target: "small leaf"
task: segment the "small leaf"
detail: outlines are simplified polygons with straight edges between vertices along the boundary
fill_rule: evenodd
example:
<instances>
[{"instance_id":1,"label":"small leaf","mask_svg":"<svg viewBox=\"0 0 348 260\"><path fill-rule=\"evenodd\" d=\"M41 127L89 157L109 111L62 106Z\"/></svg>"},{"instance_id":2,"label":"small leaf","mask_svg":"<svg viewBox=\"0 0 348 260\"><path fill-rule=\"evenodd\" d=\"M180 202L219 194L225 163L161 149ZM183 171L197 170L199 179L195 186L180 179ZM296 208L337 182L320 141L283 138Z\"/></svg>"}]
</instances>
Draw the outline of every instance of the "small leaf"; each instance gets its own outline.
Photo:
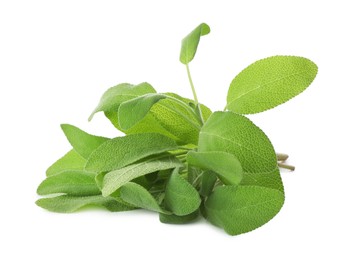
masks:
<instances>
[{"instance_id":1,"label":"small leaf","mask_svg":"<svg viewBox=\"0 0 348 260\"><path fill-rule=\"evenodd\" d=\"M210 32L210 28L207 24L203 23L197 27L189 34L182 40L182 43L180 55L180 60L183 64L187 64L191 61L192 61L196 53L197 49L200 39L200 37L206 35Z\"/></svg>"},{"instance_id":2,"label":"small leaf","mask_svg":"<svg viewBox=\"0 0 348 260\"><path fill-rule=\"evenodd\" d=\"M293 56L275 56L260 60L252 64L245 69L234 78L229 89L227 99L227 109L241 114L252 114L261 112L275 107L289 100L304 91L312 82L316 76L318 69L315 63L306 58Z\"/></svg>"},{"instance_id":3,"label":"small leaf","mask_svg":"<svg viewBox=\"0 0 348 260\"><path fill-rule=\"evenodd\" d=\"M280 210L284 202L284 194L280 191L264 187L250 186L240 186L236 187L228 186L221 186L215 189L215 190L205 203L205 215L208 220L215 225L223 228L229 235L237 235L251 231L263 225L273 218Z\"/></svg>"},{"instance_id":4,"label":"small leaf","mask_svg":"<svg viewBox=\"0 0 348 260\"><path fill-rule=\"evenodd\" d=\"M284 189L282 181L279 170L278 166L277 168L272 171L268 172L249 173L247 172L244 173L243 178L240 184L241 185L245 185L258 186L270 188L278 190L284 193Z\"/></svg>"},{"instance_id":5,"label":"small leaf","mask_svg":"<svg viewBox=\"0 0 348 260\"><path fill-rule=\"evenodd\" d=\"M123 83L108 89L102 96L98 105L89 117L89 121L93 119L94 114L101 111L106 112L111 112L116 111L117 113L118 108L122 102L126 101L145 94L152 93L156 93L156 90L148 83L145 82L137 85L127 84L129 83Z\"/></svg>"},{"instance_id":6,"label":"small leaf","mask_svg":"<svg viewBox=\"0 0 348 260\"><path fill-rule=\"evenodd\" d=\"M167 97L163 94L151 93L150 94L146 94L129 100L122 103L119 108L118 112L118 116L119 124L122 129L126 130L132 127L144 118L150 110L154 104L163 99Z\"/></svg>"},{"instance_id":7,"label":"small leaf","mask_svg":"<svg viewBox=\"0 0 348 260\"><path fill-rule=\"evenodd\" d=\"M53 212L62 213L71 213L88 206L104 207L110 211L116 212L121 211L126 211L135 209L135 208L127 205L113 198L109 197L106 198L100 195L94 196L85 196L81 197L75 196L63 195L58 197L38 199L36 202L37 205L45 209Z\"/></svg>"},{"instance_id":8,"label":"small leaf","mask_svg":"<svg viewBox=\"0 0 348 260\"><path fill-rule=\"evenodd\" d=\"M238 185L242 179L243 175L243 169L240 163L236 157L232 154L224 152L196 152L192 151L187 154L187 162L191 165L198 167L203 170L210 170L216 173L221 180L225 184L231 184Z\"/></svg>"},{"instance_id":9,"label":"small leaf","mask_svg":"<svg viewBox=\"0 0 348 260\"><path fill-rule=\"evenodd\" d=\"M214 188L215 184L217 180L216 174L212 171L204 171L202 175L201 183L201 187L199 193L202 195L200 196L206 197L210 195Z\"/></svg>"},{"instance_id":10,"label":"small leaf","mask_svg":"<svg viewBox=\"0 0 348 260\"><path fill-rule=\"evenodd\" d=\"M97 186L94 180L95 174L88 173L81 171L66 171L59 174L46 178L38 187L37 192L40 195L45 195L59 193L64 193L70 195L78 196L95 195L100 194L100 191Z\"/></svg>"},{"instance_id":11,"label":"small leaf","mask_svg":"<svg viewBox=\"0 0 348 260\"><path fill-rule=\"evenodd\" d=\"M173 214L165 214L161 213L159 214L160 222L167 224L184 224L192 222L198 218L199 216L199 210L195 211L194 212L187 215L182 216L178 216Z\"/></svg>"},{"instance_id":12,"label":"small leaf","mask_svg":"<svg viewBox=\"0 0 348 260\"><path fill-rule=\"evenodd\" d=\"M201 202L200 197L196 189L181 176L178 173L174 172L169 179L166 187L165 196L165 203L168 209L176 215L181 216L187 215L195 211L199 208Z\"/></svg>"},{"instance_id":13,"label":"small leaf","mask_svg":"<svg viewBox=\"0 0 348 260\"><path fill-rule=\"evenodd\" d=\"M165 152L170 150L174 150L178 148L174 140L162 135L154 133L144 133L140 134L136 134L115 138L108 141L99 146L90 156L85 167L87 171L102 172L110 171L121 168L148 156Z\"/></svg>"},{"instance_id":14,"label":"small leaf","mask_svg":"<svg viewBox=\"0 0 348 260\"><path fill-rule=\"evenodd\" d=\"M74 150L71 150L61 158L58 160L48 168L46 172L46 176L52 176L60 173L64 171L74 170L78 171L79 170L83 170L86 163L86 160L82 157Z\"/></svg>"},{"instance_id":15,"label":"small leaf","mask_svg":"<svg viewBox=\"0 0 348 260\"><path fill-rule=\"evenodd\" d=\"M273 147L267 136L255 125L251 121L245 117L231 112L215 112L210 117L201 130L199 140L198 151L201 152L220 151L230 153L236 156L240 162L245 172L266 172L273 171L277 166L277 158Z\"/></svg>"},{"instance_id":16,"label":"small leaf","mask_svg":"<svg viewBox=\"0 0 348 260\"><path fill-rule=\"evenodd\" d=\"M152 211L164 213L168 213L168 212L162 209L158 204L158 203L152 195L143 187L142 186L132 182L129 182L122 186L120 190L120 195L122 199L126 202L131 204L138 208L141 208L146 209Z\"/></svg>"},{"instance_id":17,"label":"small leaf","mask_svg":"<svg viewBox=\"0 0 348 260\"><path fill-rule=\"evenodd\" d=\"M107 196L114 192L122 186L132 180L141 176L154 172L162 170L171 169L178 167L182 167L183 165L176 157L172 156L165 155L165 157L162 155L153 158L149 160L145 160L141 162L124 167L110 172L105 175L103 181L103 186L102 190L103 196Z\"/></svg>"},{"instance_id":18,"label":"small leaf","mask_svg":"<svg viewBox=\"0 0 348 260\"><path fill-rule=\"evenodd\" d=\"M62 124L61 127L68 140L76 152L82 156L83 158L87 159L92 152L103 143L108 140L110 139L108 138L91 135L74 126L66 124Z\"/></svg>"}]
</instances>

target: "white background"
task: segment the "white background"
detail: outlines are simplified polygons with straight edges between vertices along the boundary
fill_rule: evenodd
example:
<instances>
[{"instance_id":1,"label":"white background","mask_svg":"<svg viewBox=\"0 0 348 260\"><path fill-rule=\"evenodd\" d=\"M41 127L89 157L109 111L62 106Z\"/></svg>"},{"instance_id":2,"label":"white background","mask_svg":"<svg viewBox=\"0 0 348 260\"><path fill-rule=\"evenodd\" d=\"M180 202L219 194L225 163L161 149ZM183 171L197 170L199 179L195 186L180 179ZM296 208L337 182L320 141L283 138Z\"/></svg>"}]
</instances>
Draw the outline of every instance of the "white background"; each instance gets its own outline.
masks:
<instances>
[{"instance_id":1,"label":"white background","mask_svg":"<svg viewBox=\"0 0 348 260\"><path fill-rule=\"evenodd\" d=\"M63 1L0 1L0 46L1 168L0 259L133 259L140 257L147 259L218 259L222 257L234 259L347 259L347 180L347 99L348 47L347 32L348 16L344 1L181 1ZM252 116L252 120L268 134L278 152L290 153L290 162L298 167L295 172L282 172L286 194L286 202L280 213L269 223L250 233L232 237L202 220L193 225L161 225L156 214L145 212L110 213L106 211L85 211L74 214L56 214L45 211L35 205L37 185L44 179L46 168L70 148L59 127L59 123L71 123L91 133L113 137L119 134L100 113L90 124L86 121L105 89L122 82L139 83L145 81L151 83L159 92L172 91L191 98L184 66L178 61L181 39L202 21L211 25L211 34L202 38L195 60L191 63L191 70L200 101L215 110L223 109L229 84L235 75L252 62L265 57L279 54L304 56L318 63L319 73L313 84L301 95L274 110Z\"/></svg>"}]
</instances>

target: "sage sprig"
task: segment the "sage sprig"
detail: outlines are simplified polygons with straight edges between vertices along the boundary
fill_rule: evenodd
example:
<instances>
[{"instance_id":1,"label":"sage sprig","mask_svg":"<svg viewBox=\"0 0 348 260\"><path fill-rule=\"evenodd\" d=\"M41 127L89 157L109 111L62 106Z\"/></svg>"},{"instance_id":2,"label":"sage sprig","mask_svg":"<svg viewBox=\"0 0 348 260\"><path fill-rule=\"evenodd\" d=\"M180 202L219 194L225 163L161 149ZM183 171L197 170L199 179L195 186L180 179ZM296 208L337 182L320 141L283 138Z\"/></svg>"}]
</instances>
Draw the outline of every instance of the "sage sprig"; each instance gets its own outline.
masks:
<instances>
[{"instance_id":1,"label":"sage sprig","mask_svg":"<svg viewBox=\"0 0 348 260\"><path fill-rule=\"evenodd\" d=\"M133 84L123 83L108 89L103 95L89 118L91 121L95 113L103 112L113 125L126 135L121 137L109 138L92 135L72 125L62 124L62 130L73 148L46 170L46 179L38 186L37 193L47 197L37 200L36 205L54 212L70 213L89 206L103 207L111 211L123 211L141 208L159 213L160 222L178 224L192 222L201 215L211 223L222 228L230 235L236 235L251 231L265 224L279 212L285 200L284 190L279 167L294 169L286 163L287 154L276 154L273 146L267 135L244 115L258 113L275 107L298 95L311 84L317 73L317 66L309 59L293 56L275 56L260 60L250 65L233 79L228 90L227 103L224 110L212 113L210 109L199 102L190 72L189 65L196 53L200 38L210 33L210 27L203 22L182 40L180 61L185 65L194 99L185 98L173 93L159 93L148 83Z\"/></svg>"}]
</instances>

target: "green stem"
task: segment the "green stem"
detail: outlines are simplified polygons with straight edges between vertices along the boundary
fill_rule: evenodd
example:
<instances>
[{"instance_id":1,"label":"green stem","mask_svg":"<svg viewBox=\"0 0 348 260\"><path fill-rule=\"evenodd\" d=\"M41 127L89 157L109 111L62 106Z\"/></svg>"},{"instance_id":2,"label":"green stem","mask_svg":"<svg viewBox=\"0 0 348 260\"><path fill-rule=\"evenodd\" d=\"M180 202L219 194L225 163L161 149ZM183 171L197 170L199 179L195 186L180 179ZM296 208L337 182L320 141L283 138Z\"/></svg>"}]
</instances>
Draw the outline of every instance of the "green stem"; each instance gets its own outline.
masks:
<instances>
[{"instance_id":1,"label":"green stem","mask_svg":"<svg viewBox=\"0 0 348 260\"><path fill-rule=\"evenodd\" d=\"M189 81L194 98L195 104L197 106L198 110L198 115L200 120L202 124L204 124L204 120L201 109L200 110L200 105L198 101L198 99L192 79L190 71L189 66L190 65L186 64L186 69Z\"/></svg>"}]
</instances>

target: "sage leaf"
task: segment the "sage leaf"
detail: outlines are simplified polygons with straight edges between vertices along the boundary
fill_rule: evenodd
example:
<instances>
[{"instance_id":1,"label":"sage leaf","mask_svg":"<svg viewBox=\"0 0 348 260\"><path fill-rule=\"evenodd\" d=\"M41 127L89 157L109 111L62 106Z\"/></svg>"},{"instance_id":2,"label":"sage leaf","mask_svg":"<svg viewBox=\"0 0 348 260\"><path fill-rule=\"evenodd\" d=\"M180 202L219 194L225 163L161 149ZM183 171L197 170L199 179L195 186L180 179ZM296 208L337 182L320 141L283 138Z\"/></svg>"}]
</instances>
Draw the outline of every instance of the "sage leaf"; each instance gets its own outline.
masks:
<instances>
[{"instance_id":1,"label":"sage leaf","mask_svg":"<svg viewBox=\"0 0 348 260\"><path fill-rule=\"evenodd\" d=\"M106 198L100 195L90 196L75 196L64 195L50 198L43 198L36 201L37 205L45 209L53 212L62 213L71 213L81 209L88 206L103 207L110 211L115 212L122 211L126 211L135 209L135 207L130 206L123 203L113 198L109 197Z\"/></svg>"},{"instance_id":2,"label":"sage leaf","mask_svg":"<svg viewBox=\"0 0 348 260\"><path fill-rule=\"evenodd\" d=\"M176 215L181 216L187 215L195 211L199 208L201 202L200 197L196 189L179 174L175 172L173 172L170 177L167 184L165 192L165 204L170 211Z\"/></svg>"},{"instance_id":3,"label":"sage leaf","mask_svg":"<svg viewBox=\"0 0 348 260\"><path fill-rule=\"evenodd\" d=\"M184 166L176 157L166 155L165 157L161 155L149 160L145 160L141 162L137 163L115 170L108 173L104 176L102 190L103 196L107 196L114 192L122 186L132 180L141 176L158 171L162 170L171 169Z\"/></svg>"},{"instance_id":4,"label":"sage leaf","mask_svg":"<svg viewBox=\"0 0 348 260\"><path fill-rule=\"evenodd\" d=\"M126 202L131 204L138 208L141 208L146 209L152 211L164 213L168 213L167 211L162 209L159 205L155 198L143 187L141 185L131 182L130 182L123 185L120 190L120 195L122 199Z\"/></svg>"},{"instance_id":5,"label":"sage leaf","mask_svg":"<svg viewBox=\"0 0 348 260\"><path fill-rule=\"evenodd\" d=\"M251 231L263 225L273 218L280 210L284 202L284 194L280 191L268 188L255 186L239 186L235 187L229 186L221 186L216 188L214 192L208 198L205 204L205 215L208 220L215 225L223 228L229 235L237 235Z\"/></svg>"},{"instance_id":6,"label":"sage leaf","mask_svg":"<svg viewBox=\"0 0 348 260\"><path fill-rule=\"evenodd\" d=\"M200 37L206 35L210 32L210 28L207 24L203 23L197 27L189 34L182 40L181 50L180 55L180 60L183 64L187 64L191 61L192 61L196 53L197 49L200 39Z\"/></svg>"},{"instance_id":7,"label":"sage leaf","mask_svg":"<svg viewBox=\"0 0 348 260\"><path fill-rule=\"evenodd\" d=\"M83 158L87 159L92 152L103 143L108 140L110 139L108 138L91 135L74 126L67 124L62 124L61 127L68 140L76 152L82 156Z\"/></svg>"},{"instance_id":8,"label":"sage leaf","mask_svg":"<svg viewBox=\"0 0 348 260\"><path fill-rule=\"evenodd\" d=\"M315 63L306 58L294 56L275 56L260 60L252 64L245 69L234 78L230 85L227 97L227 109L242 114L252 114L261 112L275 107L289 100L304 91L312 82L316 76L318 69Z\"/></svg>"},{"instance_id":9,"label":"sage leaf","mask_svg":"<svg viewBox=\"0 0 348 260\"><path fill-rule=\"evenodd\" d=\"M203 170L210 170L216 173L221 181L225 184L231 184L238 185L243 177L243 169L238 159L234 155L229 153L216 151L208 152L196 152L192 151L187 154L187 162L192 165L200 168Z\"/></svg>"},{"instance_id":10,"label":"sage leaf","mask_svg":"<svg viewBox=\"0 0 348 260\"><path fill-rule=\"evenodd\" d=\"M172 150L176 150L178 147L174 140L173 140L168 137L155 133L143 133L141 134L136 134L115 138L108 141L99 146L89 157L85 167L86 171L99 172L103 172L110 171L121 168L148 156L161 153Z\"/></svg>"},{"instance_id":11,"label":"sage leaf","mask_svg":"<svg viewBox=\"0 0 348 260\"><path fill-rule=\"evenodd\" d=\"M59 193L64 193L70 195L78 196L93 195L97 195L101 193L97 186L94 180L96 174L93 174L81 171L66 171L53 176L48 177L38 186L37 193L40 195L45 195Z\"/></svg>"},{"instance_id":12,"label":"sage leaf","mask_svg":"<svg viewBox=\"0 0 348 260\"><path fill-rule=\"evenodd\" d=\"M270 141L260 128L253 124L250 120L243 116L230 112L215 112L210 117L201 130L199 140L198 151L201 152L220 151L230 153L236 156L240 162L245 172L266 172L273 171L277 166L277 160L275 151Z\"/></svg>"},{"instance_id":13,"label":"sage leaf","mask_svg":"<svg viewBox=\"0 0 348 260\"><path fill-rule=\"evenodd\" d=\"M118 113L118 118L120 127L125 130L129 129L143 119L147 114L155 103L162 99L166 98L164 94L151 93L150 94L146 94L129 100L122 103L119 108Z\"/></svg>"},{"instance_id":14,"label":"sage leaf","mask_svg":"<svg viewBox=\"0 0 348 260\"><path fill-rule=\"evenodd\" d=\"M199 192L201 196L206 197L210 195L214 188L215 184L217 180L216 174L212 171L204 171L202 175L200 191Z\"/></svg>"},{"instance_id":15,"label":"sage leaf","mask_svg":"<svg viewBox=\"0 0 348 260\"><path fill-rule=\"evenodd\" d=\"M278 190L284 193L284 189L282 181L280 174L279 168L278 167L273 170L274 171L266 172L260 172L256 173L244 172L242 181L241 181L240 185L245 185L258 186L270 188Z\"/></svg>"},{"instance_id":16,"label":"sage leaf","mask_svg":"<svg viewBox=\"0 0 348 260\"><path fill-rule=\"evenodd\" d=\"M187 215L182 216L178 216L173 214L166 214L160 213L159 216L160 222L167 224L186 224L192 222L198 218L199 216L199 210L194 211L194 212Z\"/></svg>"},{"instance_id":17,"label":"sage leaf","mask_svg":"<svg viewBox=\"0 0 348 260\"><path fill-rule=\"evenodd\" d=\"M93 111L89 118L89 122L92 119L95 113L102 111L106 113L111 112L117 111L120 104L127 100L132 99L139 96L150 93L156 93L156 90L148 83L144 82L137 85L133 85L128 83L123 83L108 89L102 96L97 107Z\"/></svg>"},{"instance_id":18,"label":"sage leaf","mask_svg":"<svg viewBox=\"0 0 348 260\"><path fill-rule=\"evenodd\" d=\"M61 158L59 159L47 169L46 174L46 176L52 176L68 170L83 170L86 163L86 160L82 157L74 150L72 149Z\"/></svg>"}]
</instances>

